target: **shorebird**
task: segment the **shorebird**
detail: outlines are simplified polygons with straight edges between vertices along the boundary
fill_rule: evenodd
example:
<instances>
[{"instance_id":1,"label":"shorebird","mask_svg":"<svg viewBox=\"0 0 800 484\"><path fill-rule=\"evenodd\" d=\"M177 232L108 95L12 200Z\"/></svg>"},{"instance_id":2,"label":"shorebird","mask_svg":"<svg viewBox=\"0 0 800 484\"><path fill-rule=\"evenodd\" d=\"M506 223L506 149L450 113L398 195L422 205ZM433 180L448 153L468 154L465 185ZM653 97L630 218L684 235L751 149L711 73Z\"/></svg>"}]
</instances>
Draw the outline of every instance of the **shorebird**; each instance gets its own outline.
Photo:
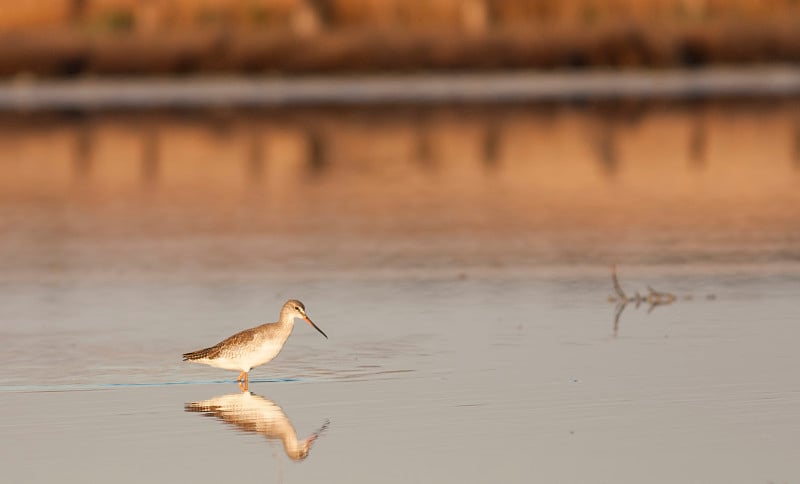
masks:
<instances>
[{"instance_id":1,"label":"shorebird","mask_svg":"<svg viewBox=\"0 0 800 484\"><path fill-rule=\"evenodd\" d=\"M230 370L239 370L240 374L237 379L243 391L248 389L249 383L249 373L251 369L262 365L274 359L282 349L293 329L295 319L303 319L327 339L327 335L308 317L303 303L298 300L293 299L287 301L281 309L279 321L265 324L244 330L229 337L211 347L183 354L183 360L201 363L214 367Z\"/></svg>"},{"instance_id":2,"label":"shorebird","mask_svg":"<svg viewBox=\"0 0 800 484\"><path fill-rule=\"evenodd\" d=\"M288 457L295 461L302 461L307 457L315 440L322 434L329 425L328 420L315 432L305 439L299 439L291 422L280 407L272 401L264 397L246 391L241 393L225 395L202 401L187 403L184 408L188 412L198 412L208 416L213 416L245 432L253 432L261 434L269 440L280 440Z\"/></svg>"}]
</instances>

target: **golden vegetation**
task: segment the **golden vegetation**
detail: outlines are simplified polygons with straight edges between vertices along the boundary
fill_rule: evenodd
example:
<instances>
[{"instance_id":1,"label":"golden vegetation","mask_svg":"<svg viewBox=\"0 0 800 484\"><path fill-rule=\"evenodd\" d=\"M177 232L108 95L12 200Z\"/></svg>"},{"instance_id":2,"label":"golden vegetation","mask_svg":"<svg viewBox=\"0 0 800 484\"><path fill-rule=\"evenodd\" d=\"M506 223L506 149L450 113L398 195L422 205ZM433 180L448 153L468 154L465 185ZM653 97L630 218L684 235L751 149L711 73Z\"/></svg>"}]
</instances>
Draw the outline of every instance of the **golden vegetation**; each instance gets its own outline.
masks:
<instances>
[{"instance_id":1,"label":"golden vegetation","mask_svg":"<svg viewBox=\"0 0 800 484\"><path fill-rule=\"evenodd\" d=\"M193 29L219 25L234 28L292 28L292 19L307 12L318 18L320 29L458 29L483 25L487 28L528 27L546 25L585 26L610 20L622 20L646 23L672 23L701 22L723 18L750 22L773 18L783 18L800 13L800 2L793 0L432 0L30 0L0 11L0 30L71 26L105 26L111 30L132 28L153 30L183 28Z\"/></svg>"},{"instance_id":2,"label":"golden vegetation","mask_svg":"<svg viewBox=\"0 0 800 484\"><path fill-rule=\"evenodd\" d=\"M783 0L325 0L29 0L17 8L0 10L0 74L28 73L44 75L68 75L85 73L136 74L202 72L275 72L366 71L434 69L504 69L600 66L605 67L650 67L695 66L713 63L792 62L800 61L800 0Z\"/></svg>"}]
</instances>

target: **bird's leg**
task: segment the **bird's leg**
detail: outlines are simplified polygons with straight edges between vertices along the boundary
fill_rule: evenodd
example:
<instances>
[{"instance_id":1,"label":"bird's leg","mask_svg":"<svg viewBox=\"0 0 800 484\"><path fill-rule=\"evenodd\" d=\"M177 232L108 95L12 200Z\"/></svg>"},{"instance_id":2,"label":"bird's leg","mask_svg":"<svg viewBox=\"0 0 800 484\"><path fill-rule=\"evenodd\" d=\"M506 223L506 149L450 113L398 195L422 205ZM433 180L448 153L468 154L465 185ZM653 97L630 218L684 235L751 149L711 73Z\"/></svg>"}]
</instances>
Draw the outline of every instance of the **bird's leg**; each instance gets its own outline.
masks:
<instances>
[{"instance_id":1,"label":"bird's leg","mask_svg":"<svg viewBox=\"0 0 800 484\"><path fill-rule=\"evenodd\" d=\"M241 382L245 381L247 373L243 371L241 371L236 380L237 382Z\"/></svg>"},{"instance_id":2,"label":"bird's leg","mask_svg":"<svg viewBox=\"0 0 800 484\"><path fill-rule=\"evenodd\" d=\"M240 389L244 392L249 390L249 375L247 372L243 372L244 376L244 377L240 384Z\"/></svg>"}]
</instances>

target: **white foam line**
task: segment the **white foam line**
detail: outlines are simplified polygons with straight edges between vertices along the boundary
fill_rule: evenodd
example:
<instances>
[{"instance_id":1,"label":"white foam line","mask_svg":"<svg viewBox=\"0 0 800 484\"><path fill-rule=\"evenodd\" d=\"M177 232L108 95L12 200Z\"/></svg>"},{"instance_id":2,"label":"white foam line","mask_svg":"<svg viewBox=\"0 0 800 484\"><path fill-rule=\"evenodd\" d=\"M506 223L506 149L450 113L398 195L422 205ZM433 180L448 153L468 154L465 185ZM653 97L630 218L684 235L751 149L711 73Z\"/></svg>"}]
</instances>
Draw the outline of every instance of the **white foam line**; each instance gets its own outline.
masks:
<instances>
[{"instance_id":1,"label":"white foam line","mask_svg":"<svg viewBox=\"0 0 800 484\"><path fill-rule=\"evenodd\" d=\"M762 66L743 68L714 68L698 70L651 70L487 73L418 74L414 75L274 78L204 77L175 79L169 78L54 80L13 80L0 84L0 110L24 110L186 108L222 106L239 106L354 105L384 103L478 102L506 102L617 98L688 98L718 96L787 96L800 94L800 68L792 66Z\"/></svg>"}]
</instances>

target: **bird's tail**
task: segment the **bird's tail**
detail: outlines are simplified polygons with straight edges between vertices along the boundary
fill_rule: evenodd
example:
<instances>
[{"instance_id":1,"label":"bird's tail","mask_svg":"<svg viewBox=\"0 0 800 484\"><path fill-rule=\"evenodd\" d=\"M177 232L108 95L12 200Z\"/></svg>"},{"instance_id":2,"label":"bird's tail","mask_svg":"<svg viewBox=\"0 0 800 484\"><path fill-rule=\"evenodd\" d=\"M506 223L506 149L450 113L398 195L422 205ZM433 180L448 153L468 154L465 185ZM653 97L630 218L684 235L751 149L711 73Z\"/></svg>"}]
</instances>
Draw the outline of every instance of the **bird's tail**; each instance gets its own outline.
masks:
<instances>
[{"instance_id":1,"label":"bird's tail","mask_svg":"<svg viewBox=\"0 0 800 484\"><path fill-rule=\"evenodd\" d=\"M183 361L192 360L197 360L205 358L211 358L215 353L215 347L211 347L183 354Z\"/></svg>"}]
</instances>

